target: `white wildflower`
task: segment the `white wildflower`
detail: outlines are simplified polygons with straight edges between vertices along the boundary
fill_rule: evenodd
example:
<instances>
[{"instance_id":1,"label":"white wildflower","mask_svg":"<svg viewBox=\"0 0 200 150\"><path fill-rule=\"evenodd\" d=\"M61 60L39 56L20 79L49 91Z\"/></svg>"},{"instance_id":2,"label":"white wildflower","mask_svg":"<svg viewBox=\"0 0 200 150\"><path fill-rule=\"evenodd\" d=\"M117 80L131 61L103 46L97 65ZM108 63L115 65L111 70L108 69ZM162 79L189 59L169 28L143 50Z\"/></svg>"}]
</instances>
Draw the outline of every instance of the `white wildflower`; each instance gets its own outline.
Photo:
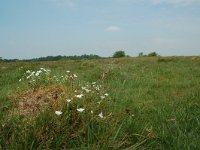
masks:
<instances>
[{"instance_id":1,"label":"white wildflower","mask_svg":"<svg viewBox=\"0 0 200 150\"><path fill-rule=\"evenodd\" d=\"M98 116L101 118L104 118L102 111Z\"/></svg>"},{"instance_id":2,"label":"white wildflower","mask_svg":"<svg viewBox=\"0 0 200 150\"><path fill-rule=\"evenodd\" d=\"M99 86L97 86L96 89L98 92L100 90Z\"/></svg>"},{"instance_id":3,"label":"white wildflower","mask_svg":"<svg viewBox=\"0 0 200 150\"><path fill-rule=\"evenodd\" d=\"M31 73L31 71L29 70L27 70L26 73Z\"/></svg>"},{"instance_id":4,"label":"white wildflower","mask_svg":"<svg viewBox=\"0 0 200 150\"><path fill-rule=\"evenodd\" d=\"M39 69L45 71L47 70L43 68L42 68Z\"/></svg>"},{"instance_id":5,"label":"white wildflower","mask_svg":"<svg viewBox=\"0 0 200 150\"><path fill-rule=\"evenodd\" d=\"M83 91L84 89L85 91L86 87L81 87Z\"/></svg>"},{"instance_id":6,"label":"white wildflower","mask_svg":"<svg viewBox=\"0 0 200 150\"><path fill-rule=\"evenodd\" d=\"M40 70L38 70L35 74L35 76L39 76L41 72L42 74L42 71Z\"/></svg>"},{"instance_id":7,"label":"white wildflower","mask_svg":"<svg viewBox=\"0 0 200 150\"><path fill-rule=\"evenodd\" d=\"M71 101L71 99L66 99L66 100L69 104Z\"/></svg>"},{"instance_id":8,"label":"white wildflower","mask_svg":"<svg viewBox=\"0 0 200 150\"><path fill-rule=\"evenodd\" d=\"M63 113L60 111L55 111L55 114L59 116Z\"/></svg>"},{"instance_id":9,"label":"white wildflower","mask_svg":"<svg viewBox=\"0 0 200 150\"><path fill-rule=\"evenodd\" d=\"M23 79L19 79L19 82L23 81L21 80Z\"/></svg>"},{"instance_id":10,"label":"white wildflower","mask_svg":"<svg viewBox=\"0 0 200 150\"><path fill-rule=\"evenodd\" d=\"M97 82L92 82L93 85L97 84L95 83Z\"/></svg>"},{"instance_id":11,"label":"white wildflower","mask_svg":"<svg viewBox=\"0 0 200 150\"><path fill-rule=\"evenodd\" d=\"M31 76L29 78L32 76L34 76L35 72L34 70L29 76Z\"/></svg>"},{"instance_id":12,"label":"white wildflower","mask_svg":"<svg viewBox=\"0 0 200 150\"><path fill-rule=\"evenodd\" d=\"M99 97L102 99L105 99L105 96L103 95Z\"/></svg>"},{"instance_id":13,"label":"white wildflower","mask_svg":"<svg viewBox=\"0 0 200 150\"><path fill-rule=\"evenodd\" d=\"M90 90L85 87L81 87L83 91L84 90L87 94L88 93L92 90Z\"/></svg>"},{"instance_id":14,"label":"white wildflower","mask_svg":"<svg viewBox=\"0 0 200 150\"><path fill-rule=\"evenodd\" d=\"M68 71L65 72L70 73L69 69Z\"/></svg>"},{"instance_id":15,"label":"white wildflower","mask_svg":"<svg viewBox=\"0 0 200 150\"><path fill-rule=\"evenodd\" d=\"M79 112L82 112L86 109L82 108L77 108L78 113Z\"/></svg>"},{"instance_id":16,"label":"white wildflower","mask_svg":"<svg viewBox=\"0 0 200 150\"><path fill-rule=\"evenodd\" d=\"M93 114L93 111L91 109L91 114Z\"/></svg>"},{"instance_id":17,"label":"white wildflower","mask_svg":"<svg viewBox=\"0 0 200 150\"><path fill-rule=\"evenodd\" d=\"M103 94L106 96L109 96L109 94L107 93Z\"/></svg>"},{"instance_id":18,"label":"white wildflower","mask_svg":"<svg viewBox=\"0 0 200 150\"><path fill-rule=\"evenodd\" d=\"M86 93L88 93L92 90L87 89L85 89Z\"/></svg>"},{"instance_id":19,"label":"white wildflower","mask_svg":"<svg viewBox=\"0 0 200 150\"><path fill-rule=\"evenodd\" d=\"M72 75L74 76L72 77L77 78L77 75L75 74Z\"/></svg>"},{"instance_id":20,"label":"white wildflower","mask_svg":"<svg viewBox=\"0 0 200 150\"><path fill-rule=\"evenodd\" d=\"M75 96L78 98L82 98L84 95L82 94L80 94Z\"/></svg>"}]
</instances>

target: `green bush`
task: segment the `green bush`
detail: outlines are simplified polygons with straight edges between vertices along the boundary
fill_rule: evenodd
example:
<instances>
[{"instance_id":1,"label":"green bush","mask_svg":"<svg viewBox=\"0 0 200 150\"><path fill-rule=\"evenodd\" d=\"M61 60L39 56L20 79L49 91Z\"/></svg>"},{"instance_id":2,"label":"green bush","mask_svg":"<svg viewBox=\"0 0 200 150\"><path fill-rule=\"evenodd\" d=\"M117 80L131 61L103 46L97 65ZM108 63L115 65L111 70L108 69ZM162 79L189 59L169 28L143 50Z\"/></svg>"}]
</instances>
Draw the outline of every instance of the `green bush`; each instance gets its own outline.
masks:
<instances>
[{"instance_id":1,"label":"green bush","mask_svg":"<svg viewBox=\"0 0 200 150\"><path fill-rule=\"evenodd\" d=\"M155 52L152 52L150 53L146 56L151 57L157 56L159 55Z\"/></svg>"},{"instance_id":2,"label":"green bush","mask_svg":"<svg viewBox=\"0 0 200 150\"><path fill-rule=\"evenodd\" d=\"M117 51L113 54L113 58L116 58L125 57L125 52L123 51Z\"/></svg>"},{"instance_id":3,"label":"green bush","mask_svg":"<svg viewBox=\"0 0 200 150\"><path fill-rule=\"evenodd\" d=\"M140 57L143 57L144 56L143 52L141 52L137 55Z\"/></svg>"}]
</instances>

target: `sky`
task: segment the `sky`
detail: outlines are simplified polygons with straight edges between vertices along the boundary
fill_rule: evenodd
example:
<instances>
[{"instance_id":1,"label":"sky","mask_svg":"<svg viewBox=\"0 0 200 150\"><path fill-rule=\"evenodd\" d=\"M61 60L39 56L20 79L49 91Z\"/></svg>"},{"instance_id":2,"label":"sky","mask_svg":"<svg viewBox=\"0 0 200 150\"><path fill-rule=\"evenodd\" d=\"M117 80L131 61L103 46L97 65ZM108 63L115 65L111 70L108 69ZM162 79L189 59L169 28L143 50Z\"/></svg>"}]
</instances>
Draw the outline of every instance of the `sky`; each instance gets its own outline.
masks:
<instances>
[{"instance_id":1,"label":"sky","mask_svg":"<svg viewBox=\"0 0 200 150\"><path fill-rule=\"evenodd\" d=\"M27 59L46 56L66 55L67 56L87 54L94 54L105 57L112 56L115 51L121 50L125 51L127 55L136 56L141 52L147 54L154 51L163 56L177 56L200 55L200 0L0 0L0 57L7 59Z\"/></svg>"}]
</instances>

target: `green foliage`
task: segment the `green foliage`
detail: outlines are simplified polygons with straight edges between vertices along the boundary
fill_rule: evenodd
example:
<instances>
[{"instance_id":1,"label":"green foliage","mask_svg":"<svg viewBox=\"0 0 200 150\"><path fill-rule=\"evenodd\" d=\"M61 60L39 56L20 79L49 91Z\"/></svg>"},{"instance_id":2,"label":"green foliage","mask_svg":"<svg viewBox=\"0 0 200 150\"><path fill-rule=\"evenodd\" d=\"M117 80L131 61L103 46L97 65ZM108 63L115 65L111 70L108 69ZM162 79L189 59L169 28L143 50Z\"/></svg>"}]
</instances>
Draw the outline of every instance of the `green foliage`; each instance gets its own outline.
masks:
<instances>
[{"instance_id":1,"label":"green foliage","mask_svg":"<svg viewBox=\"0 0 200 150\"><path fill-rule=\"evenodd\" d=\"M20 61L27 62L44 61L51 61L66 60L81 60L86 59L90 60L93 59L97 59L101 58L100 56L91 54L89 55L83 54L85 55L77 56L78 55L70 56L60 56L62 55L54 56L49 56L36 58L30 59L21 60L15 59L2 59L2 61L7 62L16 62Z\"/></svg>"},{"instance_id":2,"label":"green foliage","mask_svg":"<svg viewBox=\"0 0 200 150\"><path fill-rule=\"evenodd\" d=\"M144 56L143 52L140 52L138 56L141 57L143 57Z\"/></svg>"},{"instance_id":3,"label":"green foliage","mask_svg":"<svg viewBox=\"0 0 200 150\"><path fill-rule=\"evenodd\" d=\"M116 58L125 57L125 52L120 50L121 51L117 51L113 54L113 58Z\"/></svg>"},{"instance_id":4,"label":"green foliage","mask_svg":"<svg viewBox=\"0 0 200 150\"><path fill-rule=\"evenodd\" d=\"M149 57L154 57L159 55L155 52L152 52L147 55Z\"/></svg>"}]
</instances>

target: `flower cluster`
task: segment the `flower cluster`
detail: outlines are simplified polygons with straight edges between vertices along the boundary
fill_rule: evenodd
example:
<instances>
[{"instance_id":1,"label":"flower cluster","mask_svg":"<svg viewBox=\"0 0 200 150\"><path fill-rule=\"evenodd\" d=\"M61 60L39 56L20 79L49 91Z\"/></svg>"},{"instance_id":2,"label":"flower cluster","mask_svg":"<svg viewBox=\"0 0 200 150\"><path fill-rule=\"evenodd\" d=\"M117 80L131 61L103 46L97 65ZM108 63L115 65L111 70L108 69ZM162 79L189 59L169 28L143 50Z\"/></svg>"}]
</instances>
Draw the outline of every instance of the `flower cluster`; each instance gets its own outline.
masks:
<instances>
[{"instance_id":1,"label":"flower cluster","mask_svg":"<svg viewBox=\"0 0 200 150\"><path fill-rule=\"evenodd\" d=\"M75 111L78 113L85 114L89 114L93 116L96 116L101 119L105 119L108 113L106 109L106 103L108 103L109 99L109 94L105 92L105 91L102 85L98 84L98 82L92 82L92 83L81 81L77 82L73 82L78 78L77 74L71 73L71 71L66 71L66 73L58 76L52 73L50 69L40 68L40 69L36 71L28 70L24 73L24 78L23 78L18 81L26 80L33 85L41 86L44 83L54 84L59 82L59 85L61 82L61 85L67 89L63 95L63 100L65 103L64 105L71 107ZM64 115L67 111L67 110L60 109L63 107L56 107L58 108L54 111L56 115L60 116ZM73 88L70 86L73 85Z\"/></svg>"},{"instance_id":2,"label":"flower cluster","mask_svg":"<svg viewBox=\"0 0 200 150\"><path fill-rule=\"evenodd\" d=\"M78 113L82 113L89 114L93 116L96 116L101 119L105 119L106 117L105 113L106 115L105 103L109 101L109 94L104 92L102 85L98 85L97 82L93 82L91 83L85 82L84 86L78 85L74 91L72 91L73 95L72 93L71 97L68 97L64 100L66 101L68 106L75 106L72 108L76 108L76 110ZM54 112L57 114L57 111Z\"/></svg>"},{"instance_id":3,"label":"flower cluster","mask_svg":"<svg viewBox=\"0 0 200 150\"><path fill-rule=\"evenodd\" d=\"M53 83L60 83L65 84L67 82L71 82L78 78L79 77L75 74L71 74L71 72L70 71L66 71L67 74L62 75L64 74L59 75L53 74L50 69L40 68L40 69L35 71L29 70L28 70L24 73L23 77L19 79L19 82L26 81L28 81L29 85L31 85L33 87L38 87L44 84L45 85Z\"/></svg>"}]
</instances>

